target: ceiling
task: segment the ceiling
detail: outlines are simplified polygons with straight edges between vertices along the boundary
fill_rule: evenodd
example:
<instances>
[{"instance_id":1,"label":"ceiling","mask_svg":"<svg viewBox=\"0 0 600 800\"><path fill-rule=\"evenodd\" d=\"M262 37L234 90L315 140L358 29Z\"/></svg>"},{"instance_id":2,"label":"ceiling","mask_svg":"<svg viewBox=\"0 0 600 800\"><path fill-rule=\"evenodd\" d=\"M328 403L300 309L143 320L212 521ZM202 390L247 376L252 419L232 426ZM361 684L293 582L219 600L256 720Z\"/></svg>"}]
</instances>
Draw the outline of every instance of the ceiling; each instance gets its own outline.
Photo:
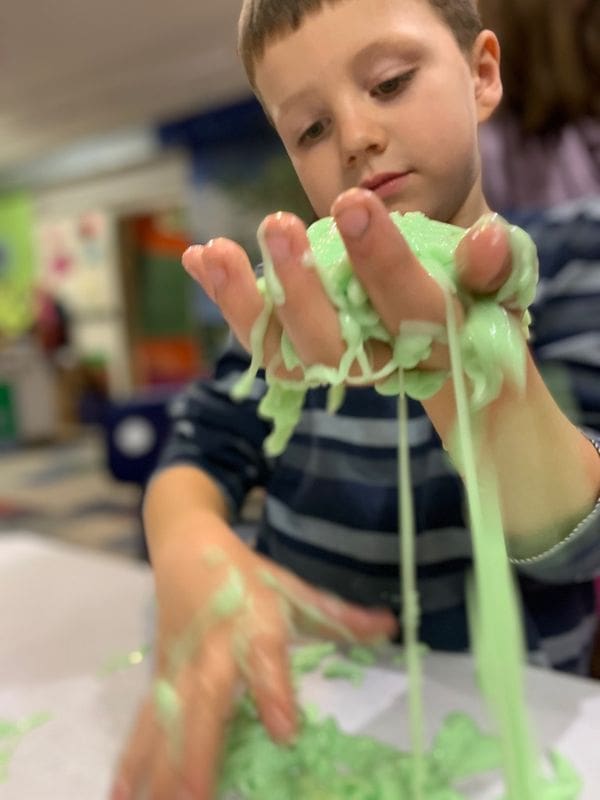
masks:
<instances>
[{"instance_id":1,"label":"ceiling","mask_svg":"<svg viewBox=\"0 0 600 800\"><path fill-rule=\"evenodd\" d=\"M2 0L0 7L0 170L27 162L87 136L153 123L218 105L249 93L235 51L235 28L241 0L68 0Z\"/></svg>"}]
</instances>

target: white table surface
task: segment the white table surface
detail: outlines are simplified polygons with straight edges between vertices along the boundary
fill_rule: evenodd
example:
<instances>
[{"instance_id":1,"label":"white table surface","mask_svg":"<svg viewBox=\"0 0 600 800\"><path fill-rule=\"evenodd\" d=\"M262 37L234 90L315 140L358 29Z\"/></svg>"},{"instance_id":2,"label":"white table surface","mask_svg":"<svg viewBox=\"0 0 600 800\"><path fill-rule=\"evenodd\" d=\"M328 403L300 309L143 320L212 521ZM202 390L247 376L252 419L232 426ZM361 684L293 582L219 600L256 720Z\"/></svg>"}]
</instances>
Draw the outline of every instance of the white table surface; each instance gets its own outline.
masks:
<instances>
[{"instance_id":1,"label":"white table surface","mask_svg":"<svg viewBox=\"0 0 600 800\"><path fill-rule=\"evenodd\" d=\"M106 675L101 672L107 663L148 643L152 625L153 589L149 567L126 560L52 543L29 533L0 534L0 719L16 721L38 712L49 712L51 719L22 738L10 763L8 780L0 785L0 800L106 800L114 763L134 713L151 677L148 663ZM529 668L527 686L529 704L540 744L560 751L570 758L584 777L586 787L580 800L597 800L600 795L600 687L599 683ZM368 687L356 688L344 681L324 684L312 676L306 692L313 699L325 699L325 707L333 712L354 706L354 717L345 722L386 741L406 748L406 709L405 680L401 673L385 670L385 675L371 674ZM433 736L447 712L463 709L485 724L481 701L474 687L471 662L468 657L429 653L425 658L425 697L428 733ZM500 796L480 785L471 795L479 800Z\"/></svg>"}]
</instances>

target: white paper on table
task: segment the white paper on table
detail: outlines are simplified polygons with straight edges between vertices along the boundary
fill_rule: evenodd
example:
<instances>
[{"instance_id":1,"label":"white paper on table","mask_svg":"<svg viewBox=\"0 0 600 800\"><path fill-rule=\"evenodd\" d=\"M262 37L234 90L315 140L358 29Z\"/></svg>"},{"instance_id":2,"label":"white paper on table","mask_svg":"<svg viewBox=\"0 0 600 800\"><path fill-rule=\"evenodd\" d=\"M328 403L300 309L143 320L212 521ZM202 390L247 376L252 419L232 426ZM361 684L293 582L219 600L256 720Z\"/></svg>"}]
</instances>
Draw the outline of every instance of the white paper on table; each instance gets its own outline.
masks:
<instances>
[{"instance_id":1,"label":"white paper on table","mask_svg":"<svg viewBox=\"0 0 600 800\"><path fill-rule=\"evenodd\" d=\"M26 733L18 743L8 765L8 779L0 788L0 799L8 800L104 800L108 796L113 768L140 698L141 671L131 669L123 673L106 678L80 676L41 685L0 687L0 718L13 722L28 719L32 714L49 713L48 721Z\"/></svg>"},{"instance_id":2,"label":"white paper on table","mask_svg":"<svg viewBox=\"0 0 600 800\"><path fill-rule=\"evenodd\" d=\"M302 705L313 704L317 706L323 717L333 716L343 731L349 734L357 733L377 716L388 709L400 697L407 692L408 681L405 673L373 667L364 669L364 679L359 686L344 678L326 679L317 671L304 676L299 693L299 698Z\"/></svg>"},{"instance_id":3,"label":"white paper on table","mask_svg":"<svg viewBox=\"0 0 600 800\"><path fill-rule=\"evenodd\" d=\"M582 800L597 800L600 793L600 697L593 697L584 701L581 706L575 722L569 726L553 748L569 759L578 770L586 775L584 790L582 794Z\"/></svg>"}]
</instances>

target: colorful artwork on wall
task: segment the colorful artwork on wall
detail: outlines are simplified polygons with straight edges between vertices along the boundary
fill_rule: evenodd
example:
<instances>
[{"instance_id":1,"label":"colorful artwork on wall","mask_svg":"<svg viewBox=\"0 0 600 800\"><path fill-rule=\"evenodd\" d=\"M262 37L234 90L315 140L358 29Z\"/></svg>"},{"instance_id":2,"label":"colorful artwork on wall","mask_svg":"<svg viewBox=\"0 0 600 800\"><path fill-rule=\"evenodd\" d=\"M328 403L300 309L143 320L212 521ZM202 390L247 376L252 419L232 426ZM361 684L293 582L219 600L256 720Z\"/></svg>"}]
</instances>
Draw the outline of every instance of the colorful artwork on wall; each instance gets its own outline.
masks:
<instances>
[{"instance_id":1,"label":"colorful artwork on wall","mask_svg":"<svg viewBox=\"0 0 600 800\"><path fill-rule=\"evenodd\" d=\"M11 193L0 197L0 335L10 337L17 336L30 328L33 321L34 248L33 243L33 218L31 201L25 193Z\"/></svg>"},{"instance_id":2,"label":"colorful artwork on wall","mask_svg":"<svg viewBox=\"0 0 600 800\"><path fill-rule=\"evenodd\" d=\"M40 261L40 281L44 288L63 303L68 310L80 316L111 312L120 302L120 288L118 283L116 265L116 248L114 223L106 214L95 212L82 215L57 219L43 219L38 226L38 242Z\"/></svg>"}]
</instances>

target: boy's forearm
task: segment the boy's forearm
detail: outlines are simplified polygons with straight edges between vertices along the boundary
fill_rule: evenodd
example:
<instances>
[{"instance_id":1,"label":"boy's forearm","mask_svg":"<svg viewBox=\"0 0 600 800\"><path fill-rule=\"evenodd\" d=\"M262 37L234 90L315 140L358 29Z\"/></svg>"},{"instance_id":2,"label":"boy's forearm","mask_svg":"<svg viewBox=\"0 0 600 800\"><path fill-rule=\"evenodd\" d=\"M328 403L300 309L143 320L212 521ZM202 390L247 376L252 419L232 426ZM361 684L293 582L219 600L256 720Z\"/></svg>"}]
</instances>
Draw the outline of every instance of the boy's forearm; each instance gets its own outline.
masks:
<instances>
[{"instance_id":1,"label":"boy's forearm","mask_svg":"<svg viewBox=\"0 0 600 800\"><path fill-rule=\"evenodd\" d=\"M549 393L530 355L528 355L527 386L524 396L509 386L505 387L500 397L484 411L483 457L492 460L497 476L505 529L509 538L534 537L542 543L560 540L591 511L600 493L600 459L593 445L563 414ZM452 383L448 382L439 394L424 403L424 407L446 446L454 429L456 416Z\"/></svg>"},{"instance_id":2,"label":"boy's forearm","mask_svg":"<svg viewBox=\"0 0 600 800\"><path fill-rule=\"evenodd\" d=\"M207 520L206 530L214 531L215 536L222 537L231 533L227 524L228 511L225 498L220 488L208 475L194 466L182 464L168 467L153 478L147 489L143 509L144 526L151 554L159 548L165 537L171 538L177 534L177 530L186 531L186 526L196 527L201 517Z\"/></svg>"}]
</instances>

